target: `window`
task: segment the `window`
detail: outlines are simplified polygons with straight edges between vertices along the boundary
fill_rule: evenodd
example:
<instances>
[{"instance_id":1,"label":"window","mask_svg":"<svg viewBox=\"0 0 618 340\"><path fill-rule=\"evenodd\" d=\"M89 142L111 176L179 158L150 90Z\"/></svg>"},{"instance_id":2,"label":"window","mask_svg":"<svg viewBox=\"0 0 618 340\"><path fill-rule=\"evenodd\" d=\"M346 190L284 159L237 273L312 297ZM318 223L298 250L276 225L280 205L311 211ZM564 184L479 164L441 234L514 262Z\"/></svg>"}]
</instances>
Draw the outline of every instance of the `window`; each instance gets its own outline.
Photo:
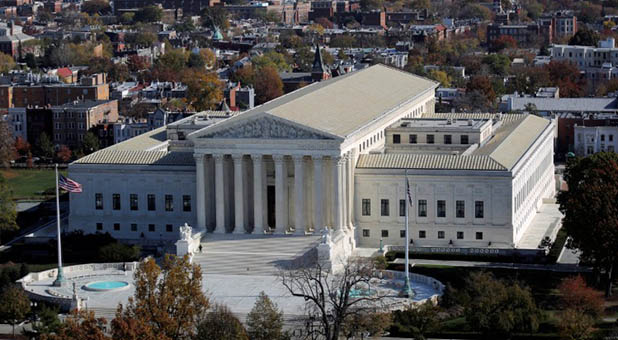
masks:
<instances>
[{"instance_id":1,"label":"window","mask_svg":"<svg viewBox=\"0 0 618 340\"><path fill-rule=\"evenodd\" d=\"M171 195L165 195L165 211L173 211L173 196Z\"/></svg>"},{"instance_id":2,"label":"window","mask_svg":"<svg viewBox=\"0 0 618 340\"><path fill-rule=\"evenodd\" d=\"M388 230L381 230L381 237L386 238L388 238L389 234Z\"/></svg>"},{"instance_id":3,"label":"window","mask_svg":"<svg viewBox=\"0 0 618 340\"><path fill-rule=\"evenodd\" d=\"M483 238L483 233L481 232L476 232L476 240L482 240Z\"/></svg>"},{"instance_id":4,"label":"window","mask_svg":"<svg viewBox=\"0 0 618 340\"><path fill-rule=\"evenodd\" d=\"M114 223L113 227L114 231L119 231L120 229L120 224L118 223Z\"/></svg>"},{"instance_id":5,"label":"window","mask_svg":"<svg viewBox=\"0 0 618 340\"><path fill-rule=\"evenodd\" d=\"M484 218L484 202L482 201L475 201L475 218Z\"/></svg>"},{"instance_id":6,"label":"window","mask_svg":"<svg viewBox=\"0 0 618 340\"><path fill-rule=\"evenodd\" d=\"M137 224L133 223L131 225L131 230L132 232L136 232L137 230Z\"/></svg>"},{"instance_id":7,"label":"window","mask_svg":"<svg viewBox=\"0 0 618 340\"><path fill-rule=\"evenodd\" d=\"M149 224L148 227L148 231L151 232L155 232L155 225L153 224Z\"/></svg>"},{"instance_id":8,"label":"window","mask_svg":"<svg viewBox=\"0 0 618 340\"><path fill-rule=\"evenodd\" d=\"M426 238L426 231L422 230L420 230L419 233L419 238L424 239L422 238Z\"/></svg>"},{"instance_id":9,"label":"window","mask_svg":"<svg viewBox=\"0 0 618 340\"><path fill-rule=\"evenodd\" d=\"M404 198L403 200L399 200L399 216L405 216L406 214L406 201Z\"/></svg>"},{"instance_id":10,"label":"window","mask_svg":"<svg viewBox=\"0 0 618 340\"><path fill-rule=\"evenodd\" d=\"M433 134L429 134L426 136L427 144L434 144L434 136Z\"/></svg>"},{"instance_id":11,"label":"window","mask_svg":"<svg viewBox=\"0 0 618 340\"><path fill-rule=\"evenodd\" d=\"M457 200L456 203L456 217L459 218L464 218L465 216L465 201L461 200Z\"/></svg>"},{"instance_id":12,"label":"window","mask_svg":"<svg viewBox=\"0 0 618 340\"><path fill-rule=\"evenodd\" d=\"M601 134L600 139L601 141L605 141L605 135L603 134Z\"/></svg>"},{"instance_id":13,"label":"window","mask_svg":"<svg viewBox=\"0 0 618 340\"><path fill-rule=\"evenodd\" d=\"M468 136L469 135L461 135L460 138L460 144L464 144L464 145L469 143Z\"/></svg>"},{"instance_id":14,"label":"window","mask_svg":"<svg viewBox=\"0 0 618 340\"><path fill-rule=\"evenodd\" d=\"M415 134L410 134L409 137L409 143L412 144L416 144L417 142L417 135Z\"/></svg>"},{"instance_id":15,"label":"window","mask_svg":"<svg viewBox=\"0 0 618 340\"><path fill-rule=\"evenodd\" d=\"M389 216L389 200L387 199L382 199L381 202L381 216Z\"/></svg>"},{"instance_id":16,"label":"window","mask_svg":"<svg viewBox=\"0 0 618 340\"><path fill-rule=\"evenodd\" d=\"M444 239L445 237L445 232L443 231L438 231L438 239Z\"/></svg>"},{"instance_id":17,"label":"window","mask_svg":"<svg viewBox=\"0 0 618 340\"><path fill-rule=\"evenodd\" d=\"M457 239L464 239L464 232L460 231L458 231L457 234Z\"/></svg>"},{"instance_id":18,"label":"window","mask_svg":"<svg viewBox=\"0 0 618 340\"><path fill-rule=\"evenodd\" d=\"M130 194L130 210L138 210L138 195L136 194Z\"/></svg>"},{"instance_id":19,"label":"window","mask_svg":"<svg viewBox=\"0 0 618 340\"><path fill-rule=\"evenodd\" d=\"M147 201L148 209L149 211L153 211L156 210L155 195L153 194L148 194L147 197Z\"/></svg>"},{"instance_id":20,"label":"window","mask_svg":"<svg viewBox=\"0 0 618 340\"><path fill-rule=\"evenodd\" d=\"M370 230L368 229L363 229L362 234L363 232L363 237L369 237L370 235Z\"/></svg>"},{"instance_id":21,"label":"window","mask_svg":"<svg viewBox=\"0 0 618 340\"><path fill-rule=\"evenodd\" d=\"M103 223L96 223L96 230L98 231L102 231L103 229Z\"/></svg>"},{"instance_id":22,"label":"window","mask_svg":"<svg viewBox=\"0 0 618 340\"><path fill-rule=\"evenodd\" d=\"M444 135L444 144L452 144L452 136L450 135Z\"/></svg>"},{"instance_id":23,"label":"window","mask_svg":"<svg viewBox=\"0 0 618 340\"><path fill-rule=\"evenodd\" d=\"M438 200L437 203L437 217L446 217L446 204L444 200Z\"/></svg>"},{"instance_id":24,"label":"window","mask_svg":"<svg viewBox=\"0 0 618 340\"><path fill-rule=\"evenodd\" d=\"M405 233L406 235L405 230L400 230L400 236L401 238L405 238Z\"/></svg>"},{"instance_id":25,"label":"window","mask_svg":"<svg viewBox=\"0 0 618 340\"><path fill-rule=\"evenodd\" d=\"M191 210L191 196L189 195L183 195L183 211L186 212L190 212Z\"/></svg>"},{"instance_id":26,"label":"window","mask_svg":"<svg viewBox=\"0 0 618 340\"><path fill-rule=\"evenodd\" d=\"M401 140L400 135L398 134L393 134L393 144L400 144Z\"/></svg>"},{"instance_id":27,"label":"window","mask_svg":"<svg viewBox=\"0 0 618 340\"><path fill-rule=\"evenodd\" d=\"M103 195L100 193L95 193L95 209L98 210L102 210L103 208Z\"/></svg>"},{"instance_id":28,"label":"window","mask_svg":"<svg viewBox=\"0 0 618 340\"><path fill-rule=\"evenodd\" d=\"M173 230L173 225L171 224L166 224L166 232L172 232Z\"/></svg>"},{"instance_id":29,"label":"window","mask_svg":"<svg viewBox=\"0 0 618 340\"><path fill-rule=\"evenodd\" d=\"M370 199L362 199L362 216L370 216L371 214L371 203Z\"/></svg>"},{"instance_id":30,"label":"window","mask_svg":"<svg viewBox=\"0 0 618 340\"><path fill-rule=\"evenodd\" d=\"M120 198L120 194L113 194L112 199L113 197L113 210L119 210L121 209Z\"/></svg>"},{"instance_id":31,"label":"window","mask_svg":"<svg viewBox=\"0 0 618 340\"><path fill-rule=\"evenodd\" d=\"M611 134L609 136L608 134L608 139L611 143L613 140L613 135Z\"/></svg>"},{"instance_id":32,"label":"window","mask_svg":"<svg viewBox=\"0 0 618 340\"><path fill-rule=\"evenodd\" d=\"M427 201L425 200L418 200L418 216L421 217L427 217Z\"/></svg>"}]
</instances>

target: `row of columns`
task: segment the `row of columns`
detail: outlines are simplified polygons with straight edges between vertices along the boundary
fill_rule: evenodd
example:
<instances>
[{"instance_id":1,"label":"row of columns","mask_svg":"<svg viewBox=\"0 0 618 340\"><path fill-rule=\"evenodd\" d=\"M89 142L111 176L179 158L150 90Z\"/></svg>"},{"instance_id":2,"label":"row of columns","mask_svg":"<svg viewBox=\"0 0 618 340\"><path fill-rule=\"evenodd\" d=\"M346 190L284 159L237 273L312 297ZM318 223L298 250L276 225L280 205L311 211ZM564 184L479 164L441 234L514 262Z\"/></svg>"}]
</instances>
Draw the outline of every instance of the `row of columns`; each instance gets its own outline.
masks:
<instances>
[{"instance_id":1,"label":"row of columns","mask_svg":"<svg viewBox=\"0 0 618 340\"><path fill-rule=\"evenodd\" d=\"M341 157L291 155L294 167L294 200L295 206L293 219L295 228L294 233L304 235L307 230L309 217L306 208L306 187L311 187L310 183L305 183L306 157L310 157L313 165L313 217L313 226L319 231L326 225L336 229L343 226L352 226L352 205L353 167L351 159L345 155ZM251 154L253 169L253 232L289 233L287 194L287 156L280 154L272 155L275 175L275 226L265 226L267 210L264 202L266 186L264 154ZM226 221L226 204L234 204L234 218L233 233L247 233L248 223L246 213L249 207L245 207L245 196L248 192L248 186L244 179L244 154L230 154L233 161L233 175L234 199L226 194L226 185L232 185L225 180L224 154L213 154L214 164L214 180L215 220L213 232L224 233L231 221ZM206 182L205 159L208 155L196 154L196 197L198 227L205 231L207 216L207 197L212 194L206 192ZM329 184L325 168L325 161L330 165L331 174ZM330 198L325 195L325 184L330 190ZM228 177L228 181L233 179Z\"/></svg>"}]
</instances>

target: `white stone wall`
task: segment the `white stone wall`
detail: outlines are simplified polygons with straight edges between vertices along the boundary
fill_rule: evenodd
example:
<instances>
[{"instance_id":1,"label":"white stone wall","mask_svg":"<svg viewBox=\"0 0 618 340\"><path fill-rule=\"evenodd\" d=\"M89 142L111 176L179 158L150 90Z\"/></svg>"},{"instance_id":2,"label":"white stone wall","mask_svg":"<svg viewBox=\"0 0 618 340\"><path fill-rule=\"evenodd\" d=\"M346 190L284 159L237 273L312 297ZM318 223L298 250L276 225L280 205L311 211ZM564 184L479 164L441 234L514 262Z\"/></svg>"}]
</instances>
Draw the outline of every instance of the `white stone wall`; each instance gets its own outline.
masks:
<instances>
[{"instance_id":1,"label":"white stone wall","mask_svg":"<svg viewBox=\"0 0 618 340\"><path fill-rule=\"evenodd\" d=\"M85 233L97 233L97 223L103 223L103 229L98 232L108 232L114 237L120 239L140 239L143 232L145 239L154 240L161 239L174 240L178 239L179 226L185 223L194 226L196 222L195 167L176 166L171 167L157 166L147 167L131 166L71 165L69 169L69 177L83 185L83 193L72 193L70 199L69 231L82 229ZM154 194L156 201L156 211L148 211L147 200L147 194ZM116 193L120 194L121 210L112 210L112 195ZM130 210L129 194L138 194L138 210ZM183 195L191 195L191 212L183 211ZM173 211L165 211L165 195L173 195ZM95 193L101 193L103 197L103 209L99 210L95 207ZM114 230L114 223L120 223L120 231ZM131 224L137 224L137 231L131 231ZM149 224L155 224L155 231L149 231ZM172 232L165 230L168 224L172 224Z\"/></svg>"},{"instance_id":2,"label":"white stone wall","mask_svg":"<svg viewBox=\"0 0 618 340\"><path fill-rule=\"evenodd\" d=\"M503 174L482 173L443 171L434 171L433 174L410 171L408 175L414 206L409 209L410 238L414 241L414 246L446 246L452 240L454 246L463 246L486 247L490 241L494 244L508 244L512 243L510 204L510 176ZM357 241L359 246L378 247L381 237L385 244L405 244L399 232L405 229L405 217L399 214L399 200L405 199L404 170L377 170L357 169L355 180L356 193L355 206L355 218L357 222ZM457 218L455 211L456 200L463 200L465 204L465 218ZM371 216L362 216L362 198L371 199ZM418 201L422 199L427 201L427 217L418 217ZM446 217L437 217L437 200L446 200ZM484 201L484 218L475 218L475 201ZM381 216L381 199L388 199L390 209L389 216ZM483 240L476 240L476 232L483 232ZM419 239L419 231L425 231L427 237ZM464 232L464 239L457 239L457 232ZM444 231L444 239L438 239L438 231ZM363 229L369 229L369 237L363 235ZM382 237L382 230L388 230L388 237Z\"/></svg>"}]
</instances>

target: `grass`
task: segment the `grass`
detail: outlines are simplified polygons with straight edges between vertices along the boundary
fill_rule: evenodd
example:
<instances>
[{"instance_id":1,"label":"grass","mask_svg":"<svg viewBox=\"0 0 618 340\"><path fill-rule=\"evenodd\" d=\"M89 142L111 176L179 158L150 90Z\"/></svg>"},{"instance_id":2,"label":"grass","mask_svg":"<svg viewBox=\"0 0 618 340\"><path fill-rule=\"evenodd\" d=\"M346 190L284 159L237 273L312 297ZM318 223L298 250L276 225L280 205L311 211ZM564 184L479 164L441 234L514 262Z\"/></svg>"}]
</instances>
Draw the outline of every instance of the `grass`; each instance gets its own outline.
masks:
<instances>
[{"instance_id":1,"label":"grass","mask_svg":"<svg viewBox=\"0 0 618 340\"><path fill-rule=\"evenodd\" d=\"M0 174L6 179L13 193L13 199L43 199L54 195L55 185L55 173L53 169L10 169L6 170L0 170ZM66 176L67 172L64 170L59 172Z\"/></svg>"}]
</instances>

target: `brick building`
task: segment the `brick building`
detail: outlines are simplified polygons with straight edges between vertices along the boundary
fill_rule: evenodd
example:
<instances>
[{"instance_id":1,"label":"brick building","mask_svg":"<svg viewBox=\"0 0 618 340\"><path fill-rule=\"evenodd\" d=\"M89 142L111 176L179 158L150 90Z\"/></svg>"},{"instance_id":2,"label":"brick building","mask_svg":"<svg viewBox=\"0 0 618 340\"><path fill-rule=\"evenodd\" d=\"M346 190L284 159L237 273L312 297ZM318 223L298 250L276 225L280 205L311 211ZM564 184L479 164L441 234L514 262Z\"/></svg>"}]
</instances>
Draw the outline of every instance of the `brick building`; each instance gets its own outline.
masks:
<instances>
[{"instance_id":1,"label":"brick building","mask_svg":"<svg viewBox=\"0 0 618 340\"><path fill-rule=\"evenodd\" d=\"M91 76L82 78L79 84L49 83L25 84L16 84L0 85L0 109L6 109L16 107L38 106L43 107L49 105L55 106L64 104L77 99L92 100L109 100L109 84L107 84L105 74L96 74Z\"/></svg>"},{"instance_id":2,"label":"brick building","mask_svg":"<svg viewBox=\"0 0 618 340\"><path fill-rule=\"evenodd\" d=\"M13 57L20 57L20 52L21 46L24 42L35 39L34 37L27 35L22 32L22 27L14 24L12 21L9 23L0 23L0 52L7 54Z\"/></svg>"},{"instance_id":3,"label":"brick building","mask_svg":"<svg viewBox=\"0 0 618 340\"><path fill-rule=\"evenodd\" d=\"M57 145L66 145L70 147L76 147L80 145L83 140L83 136L93 127L99 124L104 123L116 122L118 119L118 102L114 100L95 101L89 100L81 101L77 100L72 102L50 108L53 115L53 142Z\"/></svg>"},{"instance_id":4,"label":"brick building","mask_svg":"<svg viewBox=\"0 0 618 340\"><path fill-rule=\"evenodd\" d=\"M546 44L551 44L553 40L552 37L552 31L553 29L551 25L547 26L538 24L520 25L512 25L492 24L487 27L487 45L491 50L494 45L495 41L502 36L510 36L517 42L518 46L525 46L539 42L542 42Z\"/></svg>"}]
</instances>

